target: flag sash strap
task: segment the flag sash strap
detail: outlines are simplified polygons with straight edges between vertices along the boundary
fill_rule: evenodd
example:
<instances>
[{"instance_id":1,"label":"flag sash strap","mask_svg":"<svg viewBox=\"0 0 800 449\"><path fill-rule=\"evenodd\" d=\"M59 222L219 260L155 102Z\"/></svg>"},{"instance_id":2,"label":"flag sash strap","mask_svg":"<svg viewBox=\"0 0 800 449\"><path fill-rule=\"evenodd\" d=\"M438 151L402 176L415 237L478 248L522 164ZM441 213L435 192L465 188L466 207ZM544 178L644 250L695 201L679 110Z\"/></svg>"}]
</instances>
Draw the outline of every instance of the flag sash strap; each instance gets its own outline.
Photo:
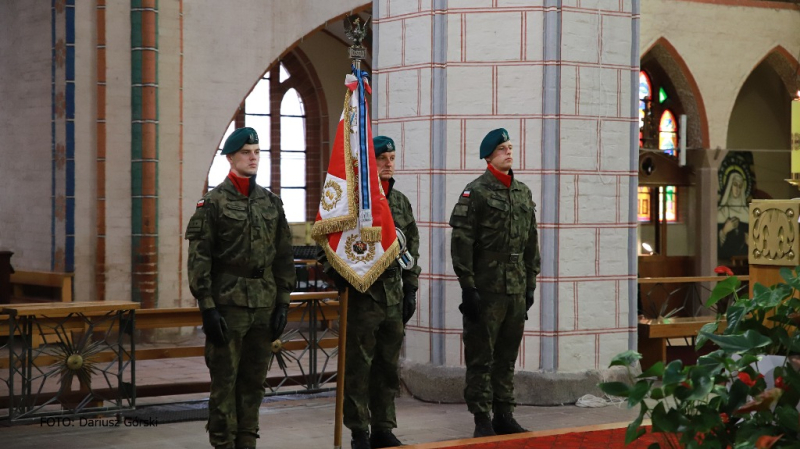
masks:
<instances>
[{"instance_id":1,"label":"flag sash strap","mask_svg":"<svg viewBox=\"0 0 800 449\"><path fill-rule=\"evenodd\" d=\"M366 126L368 121L367 116L366 95L365 91L364 78L367 76L365 72L352 67L353 73L356 77L358 82L358 121L359 149L358 154L359 166L360 193L359 197L361 200L359 222L359 227L371 227L372 223L372 215L371 198L369 186L370 182L370 171L371 167L368 153L367 132Z\"/></svg>"}]
</instances>

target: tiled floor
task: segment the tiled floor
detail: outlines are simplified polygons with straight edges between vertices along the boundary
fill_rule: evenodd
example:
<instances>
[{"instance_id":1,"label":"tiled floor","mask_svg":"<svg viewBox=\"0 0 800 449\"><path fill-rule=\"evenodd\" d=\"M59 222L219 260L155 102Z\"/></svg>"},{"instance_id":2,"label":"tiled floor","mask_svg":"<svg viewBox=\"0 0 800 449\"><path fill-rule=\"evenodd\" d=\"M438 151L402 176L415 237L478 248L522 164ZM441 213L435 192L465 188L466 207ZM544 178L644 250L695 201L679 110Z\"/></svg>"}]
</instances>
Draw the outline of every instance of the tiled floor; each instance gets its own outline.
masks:
<instances>
[{"instance_id":1,"label":"tiled floor","mask_svg":"<svg viewBox=\"0 0 800 449\"><path fill-rule=\"evenodd\" d=\"M196 448L209 447L203 421L162 424L150 427L98 427L76 422L70 427L51 427L39 423L9 427L0 427L0 446L15 449L38 449L44 447L57 447L61 449L127 449ZM333 448L334 398L327 397L298 401L269 402L263 405L261 411L261 432L259 448L305 449ZM397 411L399 427L396 431L397 436L407 444L461 439L470 437L473 429L472 418L463 404L434 404L424 403L406 396L397 399ZM546 407L534 407L520 406L516 413L519 422L532 431L610 423L630 422L635 416L635 410L610 406L599 408L583 408L572 406ZM343 447L349 447L349 434L345 429Z\"/></svg>"}]
</instances>

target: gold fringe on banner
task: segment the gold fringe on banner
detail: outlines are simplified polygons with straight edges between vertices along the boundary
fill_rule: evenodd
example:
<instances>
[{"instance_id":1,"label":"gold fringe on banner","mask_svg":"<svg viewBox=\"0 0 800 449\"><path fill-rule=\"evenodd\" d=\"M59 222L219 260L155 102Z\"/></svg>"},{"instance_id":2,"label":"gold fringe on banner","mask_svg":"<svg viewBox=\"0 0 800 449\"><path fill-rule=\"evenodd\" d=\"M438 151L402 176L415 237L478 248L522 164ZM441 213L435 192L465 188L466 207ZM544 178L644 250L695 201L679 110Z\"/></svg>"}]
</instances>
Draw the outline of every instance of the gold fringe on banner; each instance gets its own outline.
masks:
<instances>
[{"instance_id":1,"label":"gold fringe on banner","mask_svg":"<svg viewBox=\"0 0 800 449\"><path fill-rule=\"evenodd\" d=\"M359 277L355 271L341 258L336 254L330 246L327 239L321 239L317 241L324 249L329 263L344 279L360 292L365 293L383 273L396 259L399 254L399 244L396 239L384 253L376 264L372 266L363 279ZM372 243L377 245L378 243Z\"/></svg>"},{"instance_id":2,"label":"gold fringe on banner","mask_svg":"<svg viewBox=\"0 0 800 449\"><path fill-rule=\"evenodd\" d=\"M382 234L381 227L377 227L373 226L374 227L368 227L362 228L360 233L361 239L365 242L380 242L382 239Z\"/></svg>"},{"instance_id":3,"label":"gold fringe on banner","mask_svg":"<svg viewBox=\"0 0 800 449\"><path fill-rule=\"evenodd\" d=\"M344 115L343 122L344 142L345 172L347 187L348 214L343 216L319 220L314 223L311 233L313 238L318 241L318 237L322 237L335 232L342 232L346 230L354 229L358 223L358 201L355 178L357 175L354 173L352 152L350 148L350 127L349 125L352 114L350 110L350 103L352 92L348 88L345 97L343 109Z\"/></svg>"}]
</instances>

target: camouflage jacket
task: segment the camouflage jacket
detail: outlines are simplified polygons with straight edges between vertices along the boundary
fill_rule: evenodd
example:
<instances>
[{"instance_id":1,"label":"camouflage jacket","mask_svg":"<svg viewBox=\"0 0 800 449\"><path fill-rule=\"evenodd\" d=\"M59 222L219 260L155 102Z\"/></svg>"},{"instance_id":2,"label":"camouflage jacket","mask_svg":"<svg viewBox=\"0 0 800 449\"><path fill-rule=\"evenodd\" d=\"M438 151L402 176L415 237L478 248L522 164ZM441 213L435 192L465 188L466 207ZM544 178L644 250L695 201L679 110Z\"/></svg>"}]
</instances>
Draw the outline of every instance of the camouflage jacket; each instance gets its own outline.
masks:
<instances>
[{"instance_id":1,"label":"camouflage jacket","mask_svg":"<svg viewBox=\"0 0 800 449\"><path fill-rule=\"evenodd\" d=\"M418 263L419 257L419 232L413 215L413 211L409 200L404 194L393 188L394 179L390 179L387 197L395 225L405 234L409 251L416 261L413 268L409 270L402 270L397 262L393 263L375 283L365 292L377 302L384 302L388 305L395 305L401 303L403 296L402 285L406 283L418 287L418 279L421 269ZM322 250L318 258L326 273L333 269L327 260L326 254Z\"/></svg>"},{"instance_id":2,"label":"camouflage jacket","mask_svg":"<svg viewBox=\"0 0 800 449\"><path fill-rule=\"evenodd\" d=\"M296 282L291 235L280 197L257 185L247 198L239 193L227 177L220 185L209 192L197 204L197 208L188 225L185 236L189 242L188 275L191 292L197 300L201 311L219 305L233 305L252 308L273 306L276 302L288 304Z\"/></svg>"},{"instance_id":3,"label":"camouflage jacket","mask_svg":"<svg viewBox=\"0 0 800 449\"><path fill-rule=\"evenodd\" d=\"M451 253L454 269L462 288L476 287L480 290L497 293L514 294L524 293L526 289L535 289L536 277L540 270L540 256L538 242L538 233L535 215L535 207L530 189L524 184L512 178L510 189L503 184L487 169L484 174L467 185L454 208L449 223L452 228Z\"/></svg>"}]
</instances>

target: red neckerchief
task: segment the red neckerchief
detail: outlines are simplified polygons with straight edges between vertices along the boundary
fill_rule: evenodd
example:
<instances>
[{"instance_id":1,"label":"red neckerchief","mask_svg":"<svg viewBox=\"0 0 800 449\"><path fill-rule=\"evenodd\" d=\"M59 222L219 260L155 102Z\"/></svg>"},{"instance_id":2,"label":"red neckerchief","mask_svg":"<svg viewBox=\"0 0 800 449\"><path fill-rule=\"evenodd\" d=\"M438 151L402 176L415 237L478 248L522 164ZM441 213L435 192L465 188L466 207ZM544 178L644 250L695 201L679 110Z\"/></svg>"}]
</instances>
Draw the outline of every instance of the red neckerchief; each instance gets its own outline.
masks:
<instances>
[{"instance_id":1,"label":"red neckerchief","mask_svg":"<svg viewBox=\"0 0 800 449\"><path fill-rule=\"evenodd\" d=\"M249 194L251 178L247 177L241 177L237 175L231 170L229 173L228 177L232 182L239 193L246 197L249 197Z\"/></svg>"},{"instance_id":2,"label":"red neckerchief","mask_svg":"<svg viewBox=\"0 0 800 449\"><path fill-rule=\"evenodd\" d=\"M513 179L512 175L503 173L499 171L493 166L487 163L488 169L500 182L509 189Z\"/></svg>"},{"instance_id":3,"label":"red neckerchief","mask_svg":"<svg viewBox=\"0 0 800 449\"><path fill-rule=\"evenodd\" d=\"M390 188L390 181L388 180L386 181L381 181L381 185L383 189L384 195L388 197Z\"/></svg>"}]
</instances>

